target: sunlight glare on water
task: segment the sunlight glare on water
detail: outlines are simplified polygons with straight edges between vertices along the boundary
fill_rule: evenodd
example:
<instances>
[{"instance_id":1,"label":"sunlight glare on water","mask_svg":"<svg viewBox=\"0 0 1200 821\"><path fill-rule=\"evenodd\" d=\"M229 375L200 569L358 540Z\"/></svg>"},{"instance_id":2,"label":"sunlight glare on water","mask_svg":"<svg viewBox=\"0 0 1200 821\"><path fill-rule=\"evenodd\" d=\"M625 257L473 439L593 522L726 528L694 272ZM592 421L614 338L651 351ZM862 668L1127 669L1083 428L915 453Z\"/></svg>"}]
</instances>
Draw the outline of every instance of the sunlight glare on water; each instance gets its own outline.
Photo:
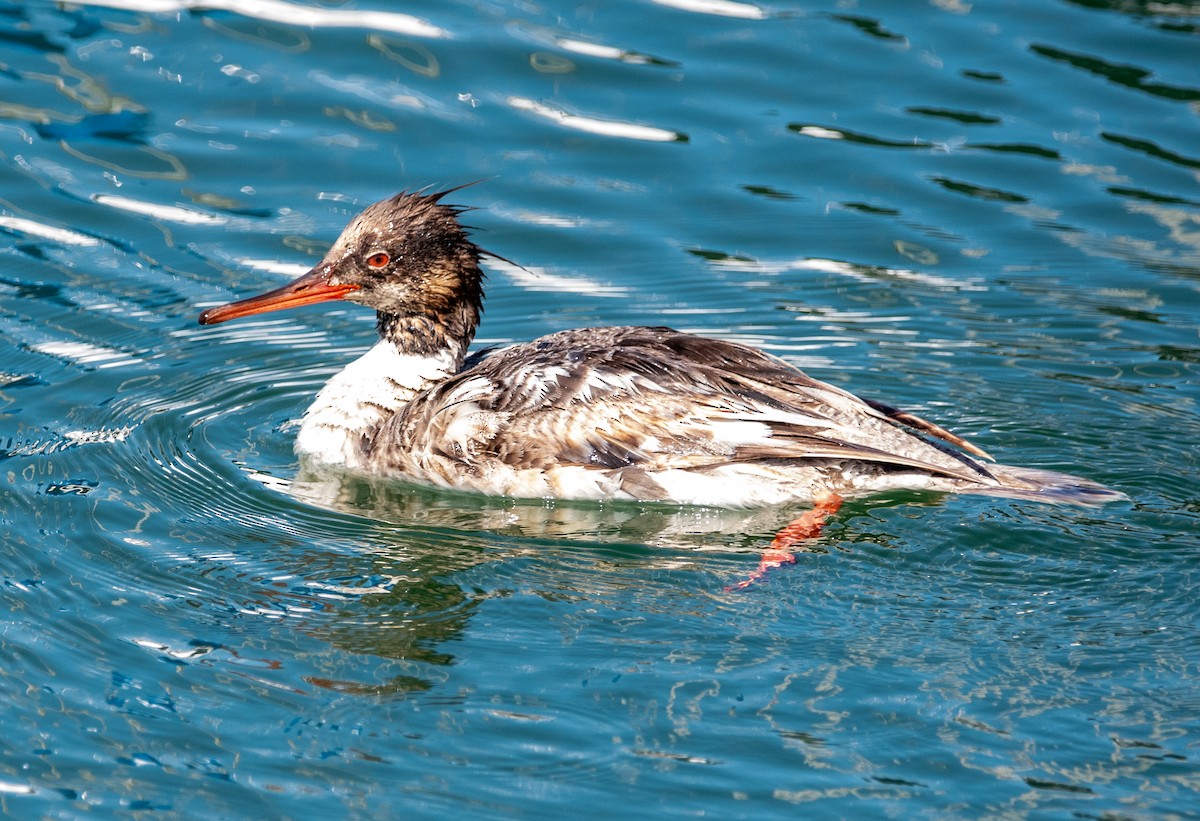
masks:
<instances>
[{"instance_id":1,"label":"sunlight glare on water","mask_svg":"<svg viewBox=\"0 0 1200 821\"><path fill-rule=\"evenodd\" d=\"M105 0L8 4L0 15L0 576L3 594L0 810L16 819L132 814L148 817L661 817L1187 817L1200 800L1198 663L1200 280L1200 9L1191 3L733 2L721 0L632 0L601 4ZM453 194L490 258L482 347L586 325L657 324L759 346L834 384L930 417L1012 464L1078 473L1131 497L1098 509L910 493L850 502L792 564L737 592L775 531L799 512L489 499L369 478L302 474L292 449L299 418L321 384L375 341L374 316L355 305L329 305L200 328L199 311L275 287L311 267L360 208L393 192L478 182Z\"/></svg>"}]
</instances>

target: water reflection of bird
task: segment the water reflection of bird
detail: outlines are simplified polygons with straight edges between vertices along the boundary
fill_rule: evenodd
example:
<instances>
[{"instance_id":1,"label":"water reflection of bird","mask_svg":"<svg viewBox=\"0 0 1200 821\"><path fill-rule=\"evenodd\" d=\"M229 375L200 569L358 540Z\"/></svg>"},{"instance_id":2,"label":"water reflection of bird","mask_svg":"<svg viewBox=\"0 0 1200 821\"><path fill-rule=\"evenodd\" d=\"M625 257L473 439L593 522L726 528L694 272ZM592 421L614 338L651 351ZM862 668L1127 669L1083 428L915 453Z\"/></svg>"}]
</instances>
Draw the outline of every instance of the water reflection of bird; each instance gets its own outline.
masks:
<instances>
[{"instance_id":1,"label":"water reflection of bird","mask_svg":"<svg viewBox=\"0 0 1200 821\"><path fill-rule=\"evenodd\" d=\"M837 508L832 499L900 489L979 493L1058 503L1100 504L1123 496L1091 481L1061 473L993 464L982 450L924 419L813 379L785 362L754 348L659 327L606 327L568 330L499 350L466 355L483 309L481 254L457 219L464 209L442 203L445 193L403 193L372 205L354 218L318 265L299 279L274 291L204 311L199 322L210 324L268 311L340 299L375 308L380 342L329 381L304 416L295 447L308 460L440 486L514 497L633 500L738 507L814 501L827 513Z\"/></svg>"}]
</instances>

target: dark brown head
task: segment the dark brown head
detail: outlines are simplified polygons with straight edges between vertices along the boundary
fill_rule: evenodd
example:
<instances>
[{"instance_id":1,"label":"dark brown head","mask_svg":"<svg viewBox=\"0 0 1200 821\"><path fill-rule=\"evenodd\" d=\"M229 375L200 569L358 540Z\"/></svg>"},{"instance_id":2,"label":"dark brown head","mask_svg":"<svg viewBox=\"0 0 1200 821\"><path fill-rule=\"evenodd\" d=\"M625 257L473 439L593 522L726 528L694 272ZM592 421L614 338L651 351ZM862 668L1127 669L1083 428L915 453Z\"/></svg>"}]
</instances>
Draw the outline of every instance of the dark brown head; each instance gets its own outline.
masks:
<instances>
[{"instance_id":1,"label":"dark brown head","mask_svg":"<svg viewBox=\"0 0 1200 821\"><path fill-rule=\"evenodd\" d=\"M317 266L291 283L267 293L204 311L199 318L200 324L214 324L243 316L339 299L361 304L376 309L380 334L413 353L426 353L447 347L468 346L480 317L482 297L482 274L478 264L480 249L472 242L457 218L464 209L439 202L447 192L431 194L403 193L371 205L352 220Z\"/></svg>"}]
</instances>

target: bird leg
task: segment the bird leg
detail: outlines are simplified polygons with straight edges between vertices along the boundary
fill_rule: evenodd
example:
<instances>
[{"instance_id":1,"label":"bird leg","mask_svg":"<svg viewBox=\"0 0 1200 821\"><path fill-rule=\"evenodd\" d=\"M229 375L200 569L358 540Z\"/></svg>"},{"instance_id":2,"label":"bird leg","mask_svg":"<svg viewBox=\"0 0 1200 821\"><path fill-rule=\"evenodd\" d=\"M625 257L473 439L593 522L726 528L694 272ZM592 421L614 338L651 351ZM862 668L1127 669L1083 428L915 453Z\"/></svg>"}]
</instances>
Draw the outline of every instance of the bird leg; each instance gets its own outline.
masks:
<instances>
[{"instance_id":1,"label":"bird leg","mask_svg":"<svg viewBox=\"0 0 1200 821\"><path fill-rule=\"evenodd\" d=\"M844 499L836 494L831 494L813 501L815 506L779 531L761 557L758 568L742 581L727 587L727 591L745 589L764 578L770 569L797 562L792 551L792 547L802 541L819 536L826 520L840 509Z\"/></svg>"}]
</instances>

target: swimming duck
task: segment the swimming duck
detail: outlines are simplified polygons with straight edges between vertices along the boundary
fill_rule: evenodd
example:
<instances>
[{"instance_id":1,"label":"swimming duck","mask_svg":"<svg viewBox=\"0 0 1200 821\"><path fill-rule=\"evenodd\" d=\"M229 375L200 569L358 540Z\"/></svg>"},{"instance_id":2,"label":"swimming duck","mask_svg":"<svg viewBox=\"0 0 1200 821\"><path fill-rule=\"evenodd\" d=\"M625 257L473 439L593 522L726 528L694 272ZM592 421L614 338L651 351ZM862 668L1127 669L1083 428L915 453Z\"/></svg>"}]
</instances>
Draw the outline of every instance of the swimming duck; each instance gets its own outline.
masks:
<instances>
[{"instance_id":1,"label":"swimming duck","mask_svg":"<svg viewBox=\"0 0 1200 821\"><path fill-rule=\"evenodd\" d=\"M818 512L836 510L827 500L901 489L978 493L1055 503L1100 504L1125 496L1088 480L1060 473L995 464L984 451L928 420L813 379L783 360L749 346L660 327L602 327L567 330L494 351L467 354L482 313L484 255L458 219L465 208L442 203L443 193L405 192L371 205L352 220L316 268L281 288L204 311L198 321L206 325L270 311L335 300L359 303L376 310L379 342L327 382L303 417L295 447L304 460L434 485L520 498L619 499L733 507L816 501Z\"/></svg>"}]
</instances>

